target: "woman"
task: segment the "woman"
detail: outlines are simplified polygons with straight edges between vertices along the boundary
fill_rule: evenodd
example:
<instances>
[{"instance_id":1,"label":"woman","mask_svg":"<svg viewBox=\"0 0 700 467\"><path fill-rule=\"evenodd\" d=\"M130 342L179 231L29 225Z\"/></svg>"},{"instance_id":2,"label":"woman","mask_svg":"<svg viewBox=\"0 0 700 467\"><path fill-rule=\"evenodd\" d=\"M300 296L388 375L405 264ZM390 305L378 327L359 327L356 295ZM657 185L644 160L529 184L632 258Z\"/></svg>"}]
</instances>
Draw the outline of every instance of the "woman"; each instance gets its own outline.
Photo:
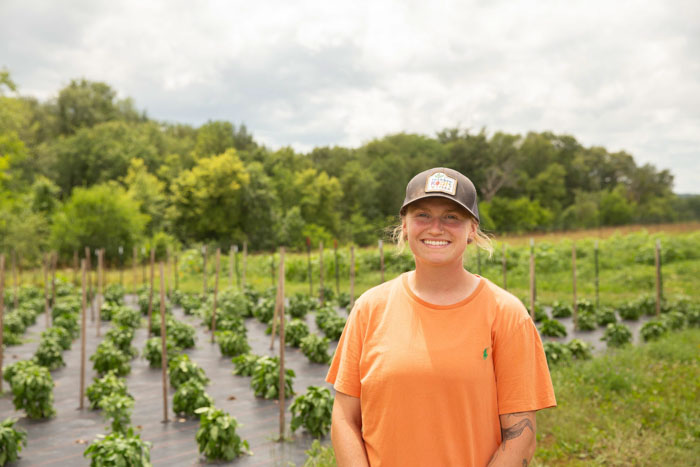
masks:
<instances>
[{"instance_id":1,"label":"woman","mask_svg":"<svg viewBox=\"0 0 700 467\"><path fill-rule=\"evenodd\" d=\"M462 259L467 245L473 243L492 252L490 241L479 229L479 216L474 186L468 178L453 169L435 168L416 175L407 185L405 201L400 211L401 224L395 233L400 248L407 242L415 258L415 269L366 292L359 298L348 319L326 380L336 388L331 434L338 465L406 466L527 465L535 450L535 411L556 405L550 377L539 335L525 308L517 298L487 280L464 269Z\"/></svg>"}]
</instances>

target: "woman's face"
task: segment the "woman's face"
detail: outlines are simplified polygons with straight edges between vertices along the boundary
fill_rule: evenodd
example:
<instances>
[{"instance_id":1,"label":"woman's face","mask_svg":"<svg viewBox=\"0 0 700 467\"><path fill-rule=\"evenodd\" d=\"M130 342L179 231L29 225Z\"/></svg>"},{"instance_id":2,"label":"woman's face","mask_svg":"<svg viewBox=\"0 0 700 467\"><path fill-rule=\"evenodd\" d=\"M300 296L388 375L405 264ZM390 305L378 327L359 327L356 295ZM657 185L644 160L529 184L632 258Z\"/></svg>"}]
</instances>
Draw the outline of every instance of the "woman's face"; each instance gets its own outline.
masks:
<instances>
[{"instance_id":1,"label":"woman's face","mask_svg":"<svg viewBox=\"0 0 700 467\"><path fill-rule=\"evenodd\" d=\"M422 262L432 265L447 265L457 261L461 267L462 257L467 245L467 239L475 234L477 225L471 219L465 210L456 203L446 198L434 197L416 201L409 206L402 222L404 234L415 257L417 263Z\"/></svg>"}]
</instances>

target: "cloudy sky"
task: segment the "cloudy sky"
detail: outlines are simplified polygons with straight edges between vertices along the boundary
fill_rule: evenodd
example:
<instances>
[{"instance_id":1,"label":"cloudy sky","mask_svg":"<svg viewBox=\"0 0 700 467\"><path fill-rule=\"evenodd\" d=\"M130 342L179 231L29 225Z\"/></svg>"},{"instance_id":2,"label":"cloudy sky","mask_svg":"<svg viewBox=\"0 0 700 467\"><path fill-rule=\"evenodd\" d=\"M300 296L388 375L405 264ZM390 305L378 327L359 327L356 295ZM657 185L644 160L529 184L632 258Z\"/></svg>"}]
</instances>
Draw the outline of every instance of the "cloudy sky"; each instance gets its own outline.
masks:
<instances>
[{"instance_id":1,"label":"cloudy sky","mask_svg":"<svg viewBox=\"0 0 700 467\"><path fill-rule=\"evenodd\" d=\"M303 152L320 145L357 146L373 138L400 131L434 135L437 130L453 127L522 133L532 130L571 134L586 146L601 145L612 151L627 150L639 161L673 171L676 193L700 193L700 2L695 0L583 1L413 1L356 0L351 2L280 0L247 1L135 0L104 1L0 0L0 67L8 68L21 93L48 100L73 78L107 81L123 97L129 96L153 118L198 125L214 118L246 124L257 140L273 148L289 145Z\"/></svg>"}]
</instances>

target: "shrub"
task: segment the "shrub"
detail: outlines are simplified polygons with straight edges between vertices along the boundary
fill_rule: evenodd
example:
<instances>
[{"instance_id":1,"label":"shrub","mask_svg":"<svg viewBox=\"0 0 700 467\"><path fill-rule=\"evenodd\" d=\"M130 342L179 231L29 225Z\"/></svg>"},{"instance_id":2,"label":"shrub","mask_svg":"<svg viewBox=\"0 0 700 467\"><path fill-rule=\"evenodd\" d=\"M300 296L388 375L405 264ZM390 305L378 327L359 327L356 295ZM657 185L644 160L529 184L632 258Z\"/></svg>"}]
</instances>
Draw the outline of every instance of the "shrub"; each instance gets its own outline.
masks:
<instances>
[{"instance_id":1,"label":"shrub","mask_svg":"<svg viewBox=\"0 0 700 467\"><path fill-rule=\"evenodd\" d=\"M68 314L63 314L57 317L53 320L53 327L60 327L66 330L70 334L71 339L75 339L79 336L80 330L78 319L79 319L79 315L76 313L66 313Z\"/></svg>"},{"instance_id":2,"label":"shrub","mask_svg":"<svg viewBox=\"0 0 700 467\"><path fill-rule=\"evenodd\" d=\"M191 380L199 381L203 385L207 385L210 381L207 377L203 369L190 359L187 354L181 354L169 360L168 369L170 384L175 388L177 388L186 381Z\"/></svg>"},{"instance_id":3,"label":"shrub","mask_svg":"<svg viewBox=\"0 0 700 467\"><path fill-rule=\"evenodd\" d=\"M350 297L349 293L345 292L340 292L335 299L335 303L338 307L343 308L347 308L350 304Z\"/></svg>"},{"instance_id":4,"label":"shrub","mask_svg":"<svg viewBox=\"0 0 700 467\"><path fill-rule=\"evenodd\" d=\"M56 326L52 326L47 329L41 333L41 337L42 341L46 339L50 339L54 340L58 342L62 350L69 350L72 344L72 340L69 332L65 329L61 327Z\"/></svg>"},{"instance_id":5,"label":"shrub","mask_svg":"<svg viewBox=\"0 0 700 467\"><path fill-rule=\"evenodd\" d=\"M301 344L301 340L309 334L309 330L307 324L300 319L292 319L289 323L285 325L285 342L289 345L295 347L299 347Z\"/></svg>"},{"instance_id":6,"label":"shrub","mask_svg":"<svg viewBox=\"0 0 700 467\"><path fill-rule=\"evenodd\" d=\"M220 321L217 317L216 329L222 331L232 331L244 336L248 335L247 334L247 330L244 323L243 319L237 316L223 316Z\"/></svg>"},{"instance_id":7,"label":"shrub","mask_svg":"<svg viewBox=\"0 0 700 467\"><path fill-rule=\"evenodd\" d=\"M132 397L122 394L115 393L104 396L97 405L103 410L105 419L111 420L111 428L112 432L126 433L129 423L130 425L131 415L134 405L134 401Z\"/></svg>"},{"instance_id":8,"label":"shrub","mask_svg":"<svg viewBox=\"0 0 700 467\"><path fill-rule=\"evenodd\" d=\"M3 325L4 330L8 331L14 334L20 335L24 333L26 329L26 326L21 316L15 312L11 312L13 313L8 313L4 316Z\"/></svg>"},{"instance_id":9,"label":"shrub","mask_svg":"<svg viewBox=\"0 0 700 467\"><path fill-rule=\"evenodd\" d=\"M134 329L126 326L115 326L108 330L105 335L105 339L112 341L119 350L133 358L138 355L138 350L134 347L130 346L134 336Z\"/></svg>"},{"instance_id":10,"label":"shrub","mask_svg":"<svg viewBox=\"0 0 700 467\"><path fill-rule=\"evenodd\" d=\"M263 356L258 360L257 364L254 368L251 381L251 385L256 396L268 399L274 399L278 397L279 393L279 373L280 367L278 357L270 358L272 357ZM291 397L294 393L292 386L292 382L295 375L294 371L290 369L285 369L285 397Z\"/></svg>"},{"instance_id":11,"label":"shrub","mask_svg":"<svg viewBox=\"0 0 700 467\"><path fill-rule=\"evenodd\" d=\"M250 310L251 306L245 294L229 289L221 293L218 298L218 306L224 315L228 316L245 317L250 315Z\"/></svg>"},{"instance_id":12,"label":"shrub","mask_svg":"<svg viewBox=\"0 0 700 467\"><path fill-rule=\"evenodd\" d=\"M0 423L0 466L3 466L18 459L18 455L21 450L23 445L27 446L26 433L23 429L15 429L14 426L17 420L12 418L7 418Z\"/></svg>"},{"instance_id":13,"label":"shrub","mask_svg":"<svg viewBox=\"0 0 700 467\"><path fill-rule=\"evenodd\" d=\"M139 435L133 433L133 429L129 428L126 433L114 432L107 435L98 435L98 439L91 444L84 452L84 456L91 458L91 467L150 466L150 451L151 443L141 440Z\"/></svg>"},{"instance_id":14,"label":"shrub","mask_svg":"<svg viewBox=\"0 0 700 467\"><path fill-rule=\"evenodd\" d=\"M254 306L253 311L253 316L263 323L269 324L272 319L274 315L275 299L274 298L264 297L258 304Z\"/></svg>"},{"instance_id":15,"label":"shrub","mask_svg":"<svg viewBox=\"0 0 700 467\"><path fill-rule=\"evenodd\" d=\"M184 322L172 320L169 327L167 328L168 338L173 340L176 346L182 349L194 348L196 332L194 327Z\"/></svg>"},{"instance_id":16,"label":"shrub","mask_svg":"<svg viewBox=\"0 0 700 467\"><path fill-rule=\"evenodd\" d=\"M13 346L22 344L22 338L20 335L10 332L6 330L3 330L3 346Z\"/></svg>"},{"instance_id":17,"label":"shrub","mask_svg":"<svg viewBox=\"0 0 700 467\"><path fill-rule=\"evenodd\" d=\"M647 322L641 327L640 331L640 335L645 342L646 342L658 339L667 333L669 329L664 320L660 319L655 319Z\"/></svg>"},{"instance_id":18,"label":"shrub","mask_svg":"<svg viewBox=\"0 0 700 467\"><path fill-rule=\"evenodd\" d=\"M89 359L93 362L93 369L101 376L111 371L120 376L127 375L131 369L129 362L132 357L128 354L123 352L110 340L103 340L98 346L94 354Z\"/></svg>"},{"instance_id":19,"label":"shrub","mask_svg":"<svg viewBox=\"0 0 700 467\"><path fill-rule=\"evenodd\" d=\"M549 368L556 366L556 365L567 364L571 361L572 355L570 350L567 345L559 342L547 341L543 343L543 346Z\"/></svg>"},{"instance_id":20,"label":"shrub","mask_svg":"<svg viewBox=\"0 0 700 467\"><path fill-rule=\"evenodd\" d=\"M111 321L114 315L114 312L122 306L116 303L104 302L100 308L100 317L102 321Z\"/></svg>"},{"instance_id":21,"label":"shrub","mask_svg":"<svg viewBox=\"0 0 700 467\"><path fill-rule=\"evenodd\" d=\"M124 305L125 288L120 284L115 283L113 284L109 284L105 289L104 296L106 303L117 305Z\"/></svg>"},{"instance_id":22,"label":"shrub","mask_svg":"<svg viewBox=\"0 0 700 467\"><path fill-rule=\"evenodd\" d=\"M306 393L296 398L289 408L292 415L291 426L291 431L295 432L298 428L302 426L315 438L320 438L326 435L329 431L331 423L331 417L333 405L333 398L329 389L324 387L309 386Z\"/></svg>"},{"instance_id":23,"label":"shrub","mask_svg":"<svg viewBox=\"0 0 700 467\"><path fill-rule=\"evenodd\" d=\"M109 372L101 378L94 378L93 383L87 387L86 391L87 397L90 403L90 408L94 410L99 408L100 399L112 394L116 394L131 397L127 391L125 379L118 376L112 372Z\"/></svg>"},{"instance_id":24,"label":"shrub","mask_svg":"<svg viewBox=\"0 0 700 467\"><path fill-rule=\"evenodd\" d=\"M618 307L617 312L623 320L638 320L642 313L642 308L638 307L636 303L632 302L628 302L623 304Z\"/></svg>"},{"instance_id":25,"label":"shrub","mask_svg":"<svg viewBox=\"0 0 700 467\"><path fill-rule=\"evenodd\" d=\"M221 460L230 461L242 454L249 451L249 445L246 440L242 440L236 432L238 425L237 420L221 410L214 407L201 407L194 412L200 416L200 426L196 434L196 440L198 444L198 450L202 454L209 460Z\"/></svg>"},{"instance_id":26,"label":"shrub","mask_svg":"<svg viewBox=\"0 0 700 467\"><path fill-rule=\"evenodd\" d=\"M29 418L48 418L55 414L53 406L53 380L48 369L36 364L28 364L15 368L11 373L10 383L13 395L13 403L16 410L24 409Z\"/></svg>"},{"instance_id":27,"label":"shrub","mask_svg":"<svg viewBox=\"0 0 700 467\"><path fill-rule=\"evenodd\" d=\"M112 319L113 326L123 326L131 328L136 329L140 327L142 318L139 310L134 309L130 307L120 307L114 311Z\"/></svg>"},{"instance_id":28,"label":"shrub","mask_svg":"<svg viewBox=\"0 0 700 467\"><path fill-rule=\"evenodd\" d=\"M23 371L28 368L33 366L37 366L35 359L29 359L27 360L19 360L3 368L3 379L9 383L10 383L13 376L19 372Z\"/></svg>"},{"instance_id":29,"label":"shrub","mask_svg":"<svg viewBox=\"0 0 700 467\"><path fill-rule=\"evenodd\" d=\"M606 326L609 324L613 323L613 324L617 322L617 317L614 309L606 307L598 309L595 316L598 326Z\"/></svg>"},{"instance_id":30,"label":"shrub","mask_svg":"<svg viewBox=\"0 0 700 467\"><path fill-rule=\"evenodd\" d=\"M318 363L328 364L330 360L328 352L329 339L325 337L322 337L316 334L309 334L309 335L301 339L300 345L302 352L311 362Z\"/></svg>"},{"instance_id":31,"label":"shrub","mask_svg":"<svg viewBox=\"0 0 700 467\"><path fill-rule=\"evenodd\" d=\"M597 328L596 316L591 312L583 312L579 314L578 319L576 325L576 329L582 331L591 331Z\"/></svg>"},{"instance_id":32,"label":"shrub","mask_svg":"<svg viewBox=\"0 0 700 467\"><path fill-rule=\"evenodd\" d=\"M297 293L289 299L289 305L286 311L294 318L301 318L305 317L308 312L313 311L317 308L317 302L315 298L312 298L307 295L301 293Z\"/></svg>"},{"instance_id":33,"label":"shrub","mask_svg":"<svg viewBox=\"0 0 700 467\"><path fill-rule=\"evenodd\" d=\"M149 366L152 368L160 368L162 361L162 340L158 337L154 337L147 340L142 354L149 362ZM180 351L171 339L166 339L166 349L168 361L169 361L176 357Z\"/></svg>"},{"instance_id":34,"label":"shrub","mask_svg":"<svg viewBox=\"0 0 700 467\"><path fill-rule=\"evenodd\" d=\"M249 352L250 348L245 336L232 331L225 330L225 331L216 331L216 341L218 342L222 355L229 356L235 356Z\"/></svg>"},{"instance_id":35,"label":"shrub","mask_svg":"<svg viewBox=\"0 0 700 467\"><path fill-rule=\"evenodd\" d=\"M592 358L591 346L587 343L579 339L573 339L566 344L566 345L569 350L574 358L578 360L588 360Z\"/></svg>"},{"instance_id":36,"label":"shrub","mask_svg":"<svg viewBox=\"0 0 700 467\"><path fill-rule=\"evenodd\" d=\"M53 338L42 338L34 355L35 360L38 364L51 370L54 370L66 365L61 354L63 350L59 341Z\"/></svg>"},{"instance_id":37,"label":"shrub","mask_svg":"<svg viewBox=\"0 0 700 467\"><path fill-rule=\"evenodd\" d=\"M204 407L209 407L213 406L213 399L205 391L204 385L200 382L195 380L188 380L181 384L177 389L173 397L173 409L174 413L186 416L194 416L197 408Z\"/></svg>"},{"instance_id":38,"label":"shrub","mask_svg":"<svg viewBox=\"0 0 700 467\"><path fill-rule=\"evenodd\" d=\"M186 293L181 297L180 303L182 307L185 314L192 314L193 311L201 307L201 299L199 294L191 293Z\"/></svg>"},{"instance_id":39,"label":"shrub","mask_svg":"<svg viewBox=\"0 0 700 467\"><path fill-rule=\"evenodd\" d=\"M255 368L260 358L263 358L257 355L248 353L249 354L243 354L232 358L232 362L235 367L233 374L243 376L252 376Z\"/></svg>"},{"instance_id":40,"label":"shrub","mask_svg":"<svg viewBox=\"0 0 700 467\"><path fill-rule=\"evenodd\" d=\"M558 321L554 319L548 319L543 321L542 325L540 327L540 332L543 336L556 337L566 337L567 333L564 325Z\"/></svg>"},{"instance_id":41,"label":"shrub","mask_svg":"<svg viewBox=\"0 0 700 467\"><path fill-rule=\"evenodd\" d=\"M324 307L317 312L316 321L318 326L330 340L338 340L341 335L345 325L346 319L338 315L334 309L330 307Z\"/></svg>"},{"instance_id":42,"label":"shrub","mask_svg":"<svg viewBox=\"0 0 700 467\"><path fill-rule=\"evenodd\" d=\"M577 309L579 313L593 313L596 311L594 303L587 299L578 299L576 303L577 305Z\"/></svg>"},{"instance_id":43,"label":"shrub","mask_svg":"<svg viewBox=\"0 0 700 467\"><path fill-rule=\"evenodd\" d=\"M552 304L552 308L551 312L552 318L560 318L571 317L573 312L571 304L562 303L557 301Z\"/></svg>"},{"instance_id":44,"label":"shrub","mask_svg":"<svg viewBox=\"0 0 700 467\"><path fill-rule=\"evenodd\" d=\"M607 345L611 347L621 347L631 342L632 338L632 334L630 330L626 325L619 323L611 324L613 323L607 325L604 335L601 339L607 342Z\"/></svg>"},{"instance_id":45,"label":"shrub","mask_svg":"<svg viewBox=\"0 0 700 467\"><path fill-rule=\"evenodd\" d=\"M682 312L678 311L671 311L663 315L663 319L667 327L671 330L679 330L684 328L686 324L686 316Z\"/></svg>"},{"instance_id":46,"label":"shrub","mask_svg":"<svg viewBox=\"0 0 700 467\"><path fill-rule=\"evenodd\" d=\"M547 313L543 308L543 307L536 305L535 308L534 320L535 322L539 322L544 321L549 319L549 317Z\"/></svg>"}]
</instances>

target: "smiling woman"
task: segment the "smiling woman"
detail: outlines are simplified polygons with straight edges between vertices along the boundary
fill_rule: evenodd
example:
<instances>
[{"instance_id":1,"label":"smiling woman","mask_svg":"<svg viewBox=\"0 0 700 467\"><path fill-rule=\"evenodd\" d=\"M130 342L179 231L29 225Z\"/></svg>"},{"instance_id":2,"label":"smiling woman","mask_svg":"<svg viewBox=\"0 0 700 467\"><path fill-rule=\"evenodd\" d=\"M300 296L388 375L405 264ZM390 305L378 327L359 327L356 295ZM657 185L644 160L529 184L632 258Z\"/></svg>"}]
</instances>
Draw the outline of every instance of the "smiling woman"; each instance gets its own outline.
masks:
<instances>
[{"instance_id":1,"label":"smiling woman","mask_svg":"<svg viewBox=\"0 0 700 467\"><path fill-rule=\"evenodd\" d=\"M512 295L485 279L466 270L461 257L471 243L492 252L490 241L479 229L480 221L475 187L467 177L449 168L434 168L418 174L408 183L405 199L400 211L401 225L393 232L400 246L408 244L415 258L415 269L368 291L359 298L348 319L327 377L336 390L331 432L338 465L527 465L535 450L535 411L556 405L546 360L538 333L524 306Z\"/></svg>"}]
</instances>

